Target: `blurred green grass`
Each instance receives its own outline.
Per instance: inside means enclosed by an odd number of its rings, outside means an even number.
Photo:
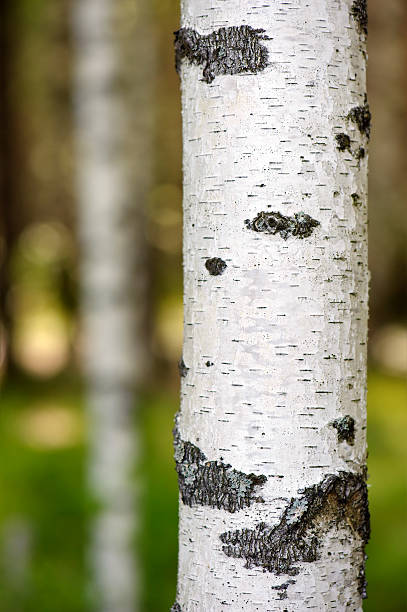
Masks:
[[[372,372],[369,377],[368,392],[368,433],[369,455],[368,461],[369,481],[369,493],[372,533],[370,542],[367,547],[368,558],[367,563],[368,598],[365,604],[365,612],[405,612],[407,608],[407,590],[406,586],[407,566],[407,446],[406,442],[407,426],[407,384],[405,380],[389,376],[379,372]]]
[[[0,612],[89,612],[84,545],[91,508],[84,486],[85,441],[80,429],[84,428],[82,394],[79,386],[62,381],[53,385],[27,384],[5,388],[0,399],[0,528]],[[407,407],[407,386],[405,381],[379,372],[371,372],[369,378],[369,490],[372,521],[372,539],[368,546],[367,576],[369,583],[365,612],[401,612],[406,610],[407,527],[406,523]],[[178,401],[176,395],[167,394],[148,394],[140,401],[139,414],[144,448],[139,472],[143,482],[143,513],[139,541],[144,573],[143,612],[160,612],[169,609],[175,596],[177,541],[177,486],[172,457],[172,424]],[[31,549],[24,587],[11,579],[7,570],[6,539],[7,528],[16,518],[28,526],[31,540]],[[41,429],[42,422],[53,428],[52,420],[41,420],[46,414],[53,414],[56,419],[71,413],[74,435],[59,439],[59,446],[53,447]],[[33,420],[36,413],[43,416]]]

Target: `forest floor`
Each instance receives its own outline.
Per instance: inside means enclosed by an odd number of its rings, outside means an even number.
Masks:
[[[8,612],[89,612],[89,592],[86,570],[84,543],[94,504],[87,494],[85,485],[86,421],[83,410],[83,394],[77,383],[65,379],[51,384],[28,382],[3,388],[0,400],[0,611]],[[407,599],[405,573],[407,565],[406,537],[407,445],[407,385],[405,381],[373,370],[369,376],[368,414],[369,468],[369,491],[372,520],[372,539],[368,546],[367,577],[369,584],[365,612],[401,612],[405,610]],[[172,425],[178,401],[177,395],[146,394],[140,402],[139,411],[144,446],[139,474],[142,485],[143,514],[138,545],[143,566],[144,602],[141,612],[161,612],[169,609],[175,596],[177,541],[177,486],[172,457]]]

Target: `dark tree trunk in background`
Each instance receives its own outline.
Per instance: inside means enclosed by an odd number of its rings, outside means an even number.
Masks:
[[[13,321],[8,302],[10,283],[10,257],[21,228],[18,201],[16,194],[16,182],[18,178],[17,158],[18,152],[18,138],[15,114],[13,108],[11,87],[13,79],[12,69],[13,47],[12,24],[12,0],[4,0],[0,7],[0,145],[1,149],[0,156],[0,266],[0,322],[2,329],[0,329],[1,342],[0,351],[4,350],[3,359],[3,373],[10,375],[16,371],[10,348]]]

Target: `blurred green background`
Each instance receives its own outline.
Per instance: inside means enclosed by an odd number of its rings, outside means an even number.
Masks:
[[[79,368],[80,330],[78,323],[78,241],[76,235],[72,101],[73,63],[71,24],[72,0],[17,0],[3,2],[0,10],[1,46],[1,122],[0,351],[1,380],[0,397],[0,612],[90,612],[85,554],[86,535],[93,509],[85,484],[87,432],[83,380]],[[368,599],[365,604],[366,612],[398,612],[407,609],[407,383],[407,162],[407,9],[405,0],[370,0],[368,97],[373,115],[373,131],[370,148],[370,254],[371,282],[370,355],[368,406],[369,477],[372,538],[367,548]],[[139,475],[143,483],[143,526],[138,544],[143,568],[143,611],[152,612],[168,610],[175,597],[177,541],[177,483],[172,458],[172,424],[178,401],[178,363],[182,340],[181,195],[181,145],[179,84],[173,65],[172,33],[179,26],[178,0],[154,0],[151,4],[156,55],[154,76],[154,161],[153,180],[146,204],[146,227],[151,338],[152,373],[134,412],[144,440]]]

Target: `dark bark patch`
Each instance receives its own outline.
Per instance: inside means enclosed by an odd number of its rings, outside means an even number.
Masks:
[[[207,366],[205,367],[210,367],[214,365],[213,362],[212,362],[208,360],[209,361],[206,361],[205,365]]]
[[[333,525],[341,523],[347,525],[360,536],[363,546],[370,536],[370,522],[367,495],[367,487],[363,476],[349,472],[341,472],[336,475],[327,475],[321,483],[306,488],[300,497],[293,498],[283,513],[277,526],[271,527],[264,523],[260,523],[253,529],[242,529],[222,533],[220,538],[224,545],[222,549],[226,556],[245,559],[247,568],[258,566],[277,575],[283,574],[296,575],[299,571],[295,564],[301,562],[315,562],[319,557],[320,539]]]
[[[362,598],[362,599],[366,599],[367,597],[367,587],[368,583],[366,579],[365,570],[365,563],[368,555],[364,555],[362,563],[359,571],[358,578],[358,591]]]
[[[205,265],[206,268],[211,275],[217,276],[222,275],[225,270],[226,270],[227,266],[226,262],[221,259],[222,258],[215,257],[214,258],[210,258],[206,260]]]
[[[288,587],[292,584],[296,584],[294,580],[288,580],[288,581],[280,585],[275,586],[271,586],[272,590],[277,590],[278,592],[278,599],[281,600],[287,599],[288,596],[287,591]]]
[[[361,206],[362,203],[358,194],[356,193],[352,193],[351,195],[352,201],[354,206],[358,207]]]
[[[176,602],[171,606],[170,612],[182,612],[181,606]]]
[[[181,359],[178,363],[178,368],[180,377],[183,378],[187,376],[189,369],[186,365],[182,357]]]
[[[337,435],[339,443],[345,441],[352,446],[354,442],[355,432],[355,422],[353,418],[349,415],[345,415],[345,416],[337,419],[332,422],[332,426],[337,430]]]
[[[274,211],[272,212],[261,212],[251,221],[246,219],[245,223],[247,228],[257,232],[269,233],[273,235],[278,234],[285,240],[292,236],[299,238],[306,238],[311,235],[315,227],[320,226],[319,222],[303,212],[295,213],[294,216],[285,216],[278,212]]]
[[[360,146],[356,152],[355,151],[355,156],[357,160],[359,160],[364,158],[366,154],[365,148],[361,146]]]
[[[359,32],[367,35],[368,31],[368,19],[367,0],[354,0],[350,11],[352,16],[356,22],[357,26]]]
[[[182,59],[187,59],[189,63],[203,66],[203,81],[210,83],[219,75],[230,75],[244,73],[257,73],[265,69],[268,64],[268,50],[260,41],[269,39],[264,33],[264,29],[255,29],[246,25],[241,26],[223,27],[207,35],[202,35],[191,28],[182,28],[175,33],[175,61],[177,72],[179,72]]]
[[[370,136],[371,118],[371,113],[367,102],[362,106],[357,106],[351,109],[347,116],[347,118],[356,124],[361,134],[365,136],[368,140]]]
[[[236,470],[220,461],[206,461],[206,457],[196,445],[180,439],[177,428],[174,428],[174,455],[180,492],[183,503],[189,506],[202,505],[225,510],[233,513],[256,502],[263,502],[262,498],[254,495],[254,488],[263,485],[267,479],[264,475],[246,474]]]
[[[350,138],[347,134],[343,133],[340,133],[335,136],[335,139],[337,143],[337,149],[340,151],[344,151],[349,150],[347,151],[351,152],[351,143]]]

